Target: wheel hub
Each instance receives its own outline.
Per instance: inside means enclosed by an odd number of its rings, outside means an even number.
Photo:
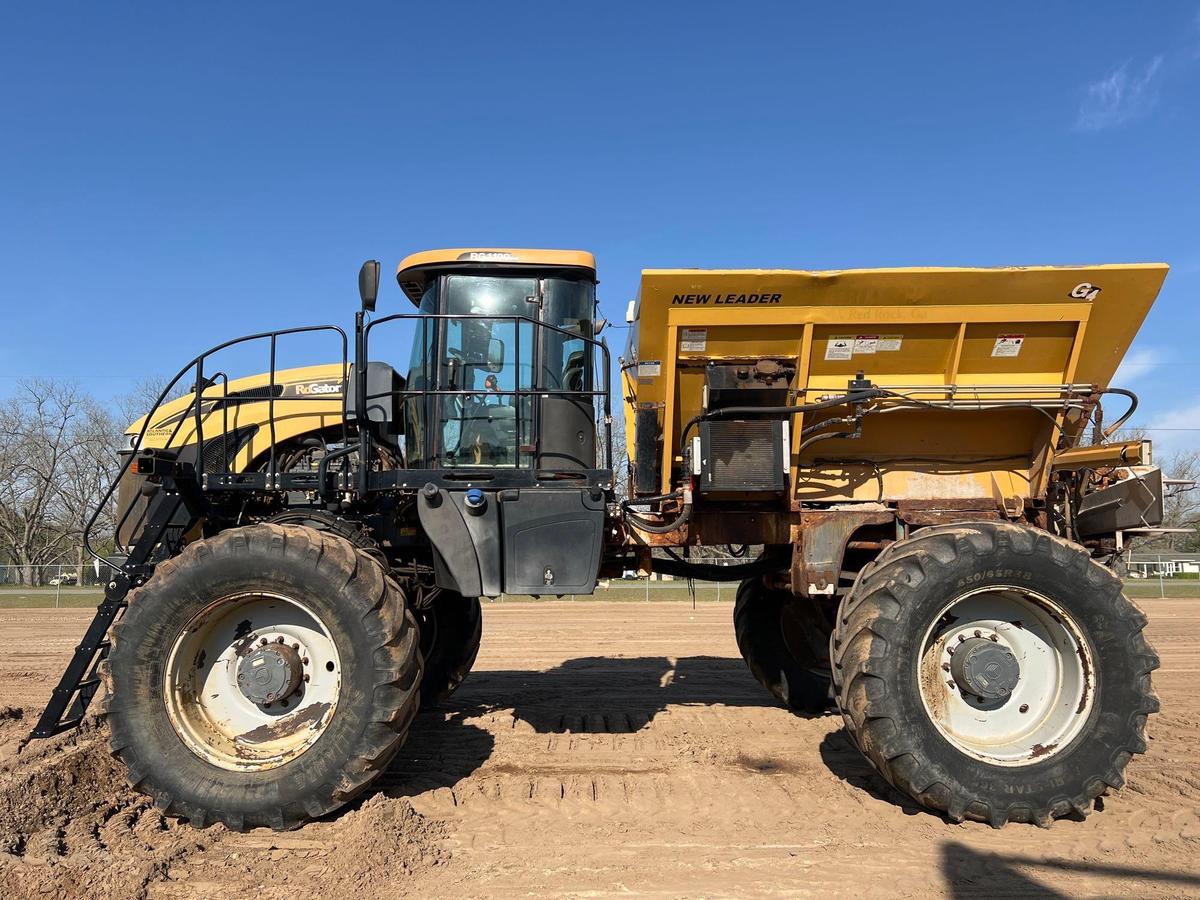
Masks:
[[[263,705],[284,699],[293,693],[303,679],[303,665],[299,652],[291,646],[281,643],[273,643],[257,648],[240,660],[237,673],[237,684],[243,695],[254,704]]]
[[[951,661],[951,673],[957,685],[964,691],[984,700],[993,701],[1009,698],[1020,679],[1020,665],[1010,648],[986,638],[969,638],[955,648]]]

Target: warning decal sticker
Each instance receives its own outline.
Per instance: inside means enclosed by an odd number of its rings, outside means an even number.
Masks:
[[[680,332],[680,349],[684,352],[704,352],[706,349],[707,337],[707,329],[701,329],[683,328]]]
[[[877,350],[879,342],[879,335],[858,335],[855,339],[853,350],[855,355],[866,354],[866,355],[875,354]]]
[[[853,355],[853,351],[856,340],[856,336],[831,336],[828,340],[824,359],[828,361],[835,360],[850,360]]]
[[[647,378],[658,377],[661,373],[661,361],[646,361],[638,363],[637,370],[637,374],[639,378]]]
[[[997,337],[991,354],[992,357],[1016,357],[1019,355],[1025,334],[1002,334]]]
[[[831,336],[828,340],[824,359],[828,361],[837,360],[849,360],[858,355],[873,355],[879,352],[900,350],[902,343],[902,335],[859,334]]]

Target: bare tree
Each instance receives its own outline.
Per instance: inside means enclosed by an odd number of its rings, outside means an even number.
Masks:
[[[137,381],[131,391],[117,400],[117,410],[124,422],[121,424],[125,427],[131,425],[149,413],[168,384],[168,377],[146,377]],[[189,392],[191,386],[180,383],[174,386],[164,399],[164,403],[182,396]]]
[[[1197,530],[1200,526],[1200,490],[1195,486],[1200,480],[1200,449],[1180,450],[1167,459],[1162,467],[1166,478],[1191,483],[1168,487],[1164,503],[1164,526],[1190,529],[1189,533],[1176,533],[1165,536],[1164,545],[1172,550],[1193,551],[1200,547],[1200,535]]]
[[[23,584],[37,584],[41,579],[41,567],[62,558],[70,549],[71,533],[58,518],[61,508],[60,481],[66,459],[74,447],[83,399],[77,385],[45,379],[30,379],[19,383],[16,394],[0,407],[0,552],[17,566]]]
[[[117,474],[119,465],[117,451],[123,440],[123,424],[108,410],[88,398],[80,404],[81,413],[72,432],[72,445],[64,457],[58,482],[59,490],[55,505],[55,518],[59,527],[70,534],[72,539],[72,562],[75,568],[77,583],[83,583],[85,563],[84,532],[94,513],[97,517],[92,535],[106,541],[114,528],[115,512],[115,497],[110,497],[103,503],[105,495]]]
[[[622,404],[614,407],[612,414],[612,423],[611,432],[614,492],[618,500],[623,500],[630,496],[629,473],[629,459],[627,447],[624,409]]]

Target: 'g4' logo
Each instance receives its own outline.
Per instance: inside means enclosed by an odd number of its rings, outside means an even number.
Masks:
[[[1102,289],[1087,282],[1084,282],[1077,285],[1070,291],[1069,296],[1075,299],[1084,299],[1090,301],[1094,301]]]

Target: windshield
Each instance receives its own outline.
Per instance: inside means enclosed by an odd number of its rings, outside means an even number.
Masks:
[[[450,316],[423,321],[415,336],[409,374],[409,387],[429,386],[442,392],[410,407],[408,453],[409,467],[442,466],[518,467],[530,464],[535,448],[531,435],[535,414],[534,387],[555,390],[591,390],[591,349],[582,338],[591,337],[595,287],[589,282],[495,276],[449,275],[432,284],[423,297],[420,312]],[[433,430],[433,458],[425,459],[425,418],[434,413],[439,423]],[[570,333],[537,328],[532,320],[540,319]]]

